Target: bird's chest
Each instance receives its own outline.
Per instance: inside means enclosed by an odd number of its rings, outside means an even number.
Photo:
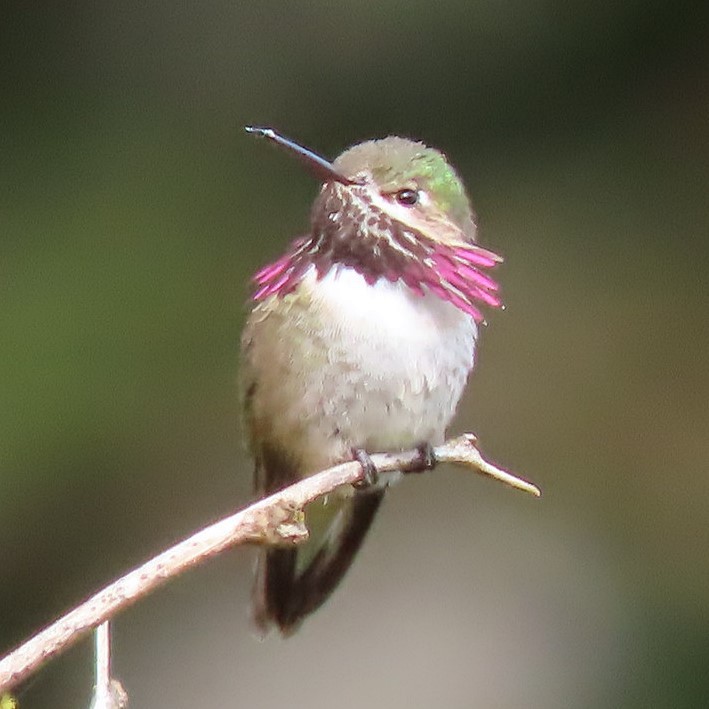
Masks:
[[[309,445],[334,437],[350,447],[363,447],[371,452],[439,441],[454,412],[473,362],[477,330],[472,318],[432,295],[418,296],[403,285],[382,280],[370,286],[355,270],[340,268],[318,280],[312,271],[293,294],[264,304],[255,310],[249,326],[251,341],[249,359],[257,379],[255,405],[277,431],[278,438],[287,437],[296,429],[310,437]]]

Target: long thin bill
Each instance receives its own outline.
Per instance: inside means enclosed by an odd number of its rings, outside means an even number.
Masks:
[[[332,163],[308,149],[283,136],[271,128],[249,126],[245,126],[246,132],[269,140],[298,156],[317,178],[325,182],[333,181],[345,184],[354,184],[356,182],[338,172]]]

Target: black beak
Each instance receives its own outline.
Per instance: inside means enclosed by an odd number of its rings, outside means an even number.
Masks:
[[[295,154],[317,178],[324,182],[334,181],[347,185],[358,184],[354,181],[338,172],[332,163],[308,149],[286,138],[270,128],[245,126],[246,132],[269,140]]]

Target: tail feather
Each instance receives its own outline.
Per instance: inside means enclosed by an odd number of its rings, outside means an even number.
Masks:
[[[344,501],[313,557],[302,570],[298,569],[298,549],[272,549],[264,552],[259,562],[254,590],[253,616],[257,628],[264,634],[274,623],[285,636],[293,633],[305,617],[320,607],[327,599],[348,570],[369,529],[383,498],[384,489],[370,491],[361,491]]]

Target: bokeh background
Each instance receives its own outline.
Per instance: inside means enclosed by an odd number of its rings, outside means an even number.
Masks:
[[[394,133],[424,140],[444,150],[463,174],[479,215],[482,242],[507,257],[499,273],[508,310],[492,314],[455,430],[475,430],[488,456],[539,483],[545,496],[539,501],[449,468],[404,481],[389,497],[359,560],[332,600],[291,639],[254,640],[246,620],[253,551],[237,550],[191,572],[119,617],[115,627],[115,668],[136,707],[477,707],[488,708],[703,707],[709,705],[709,316],[709,52],[706,2],[545,0],[426,2],[109,2],[4,3],[0,31],[2,99],[0,114],[0,653],[108,581],[176,540],[250,500],[250,462],[242,447],[235,386],[239,335],[247,305],[250,274],[305,229],[316,186],[295,161],[242,133],[244,123],[272,125],[331,158],[357,140]],[[88,640],[49,665],[18,691],[23,709],[87,707],[92,683],[91,645]]]

